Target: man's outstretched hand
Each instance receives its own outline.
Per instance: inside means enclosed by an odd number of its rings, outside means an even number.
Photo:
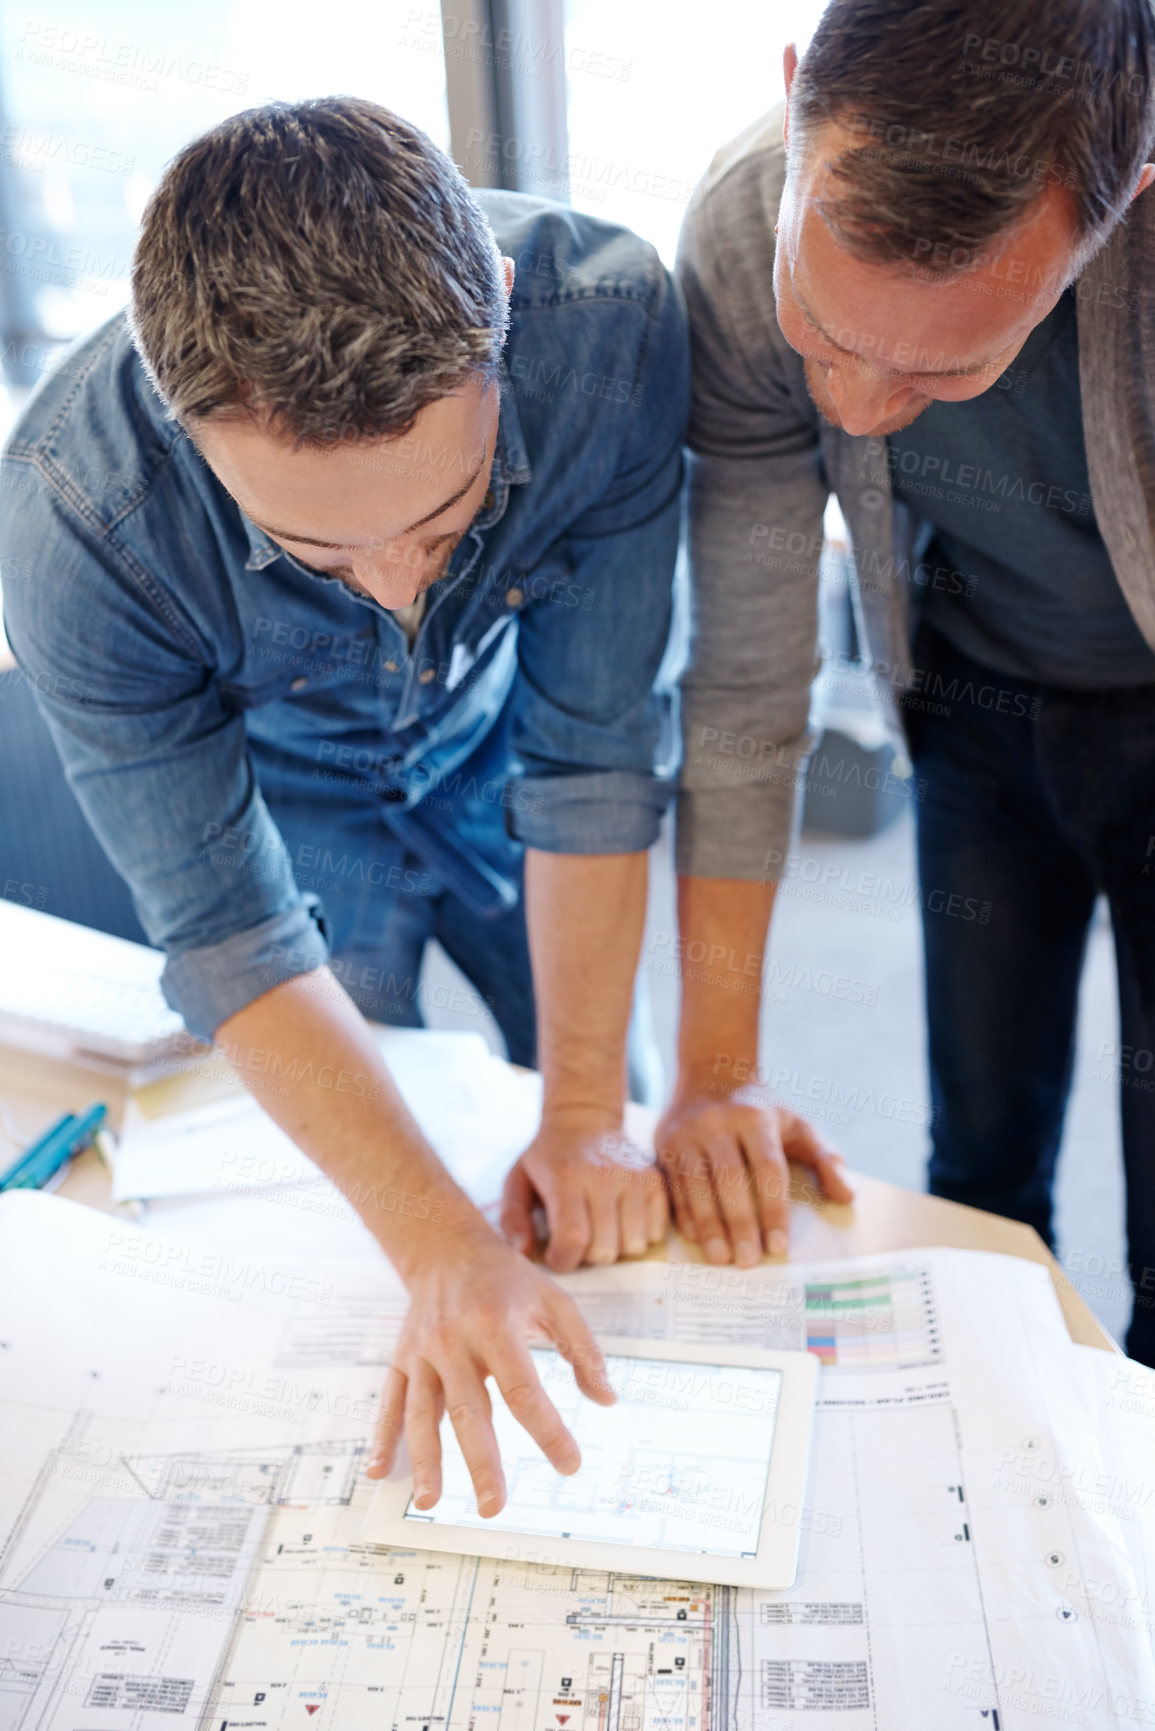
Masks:
[[[812,1168],[826,1197],[842,1204],[854,1198],[843,1174],[843,1157],[824,1143],[806,1120],[783,1108],[759,1103],[748,1091],[738,1090],[724,1095],[704,1094],[673,1101],[657,1127],[655,1146],[670,1189],[676,1223],[685,1238],[697,1243],[707,1261],[753,1266],[764,1251],[782,1255],[788,1248],[788,1158]]]
[[[528,1348],[530,1339],[550,1342],[572,1366],[582,1393],[604,1406],[615,1402],[601,1351],[575,1304],[551,1279],[481,1223],[468,1222],[440,1237],[435,1257],[408,1279],[411,1304],[385,1384],[368,1477],[379,1478],[390,1472],[403,1434],[409,1447],[416,1507],[426,1509],[438,1502],[442,1487],[439,1425],[447,1411],[472,1478],[479,1514],[492,1518],[505,1505],[506,1491],[485,1378],[492,1376],[508,1408],[560,1473],[573,1474],[581,1464],[578,1447],[542,1386]]]

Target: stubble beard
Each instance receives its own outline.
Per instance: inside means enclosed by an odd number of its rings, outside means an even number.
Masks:
[[[827,390],[822,372],[817,363],[804,358],[805,377],[809,393],[819,413],[826,422],[839,430],[843,430],[835,405]],[[929,399],[916,399],[914,407],[872,429],[864,437],[882,437],[906,429],[929,405]]]
[[[412,605],[445,575],[454,552],[467,531],[454,535],[442,550],[436,564],[424,571],[411,603],[401,605]],[[375,601],[375,597],[357,581],[350,570],[337,568],[319,574],[337,578],[343,585],[360,598]]]

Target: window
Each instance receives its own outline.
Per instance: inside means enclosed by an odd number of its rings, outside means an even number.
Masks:
[[[128,300],[131,257],[144,205],[165,164],[181,147],[231,113],[272,100],[353,92],[394,107],[447,147],[449,132],[439,14],[435,6],[426,14],[408,0],[336,0],[323,8],[293,0],[271,7],[260,0],[201,0],[191,9],[157,12],[125,0],[100,0],[100,4],[55,7],[42,15],[11,8],[0,16],[0,69],[6,113],[3,152],[17,215],[4,263],[31,285],[31,318],[49,343],[68,340],[99,325]]]
[[[670,0],[657,11],[616,0],[566,0],[570,196],[575,208],[626,224],[653,242],[670,265],[688,197],[718,148],[781,99],[783,48],[792,39],[802,51],[822,10],[821,0]]]

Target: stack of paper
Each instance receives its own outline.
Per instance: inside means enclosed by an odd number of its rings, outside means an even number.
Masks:
[[[159,983],[166,959],[162,952],[0,898],[0,950],[5,962],[0,974],[0,1041],[15,1048],[119,1071],[185,1055],[194,1045],[181,1018],[165,1001]]]
[[[113,1197],[117,1200],[183,1197],[278,1186],[309,1187],[328,1195],[332,1187],[251,1095],[242,1091],[222,1058],[201,1066],[199,1073],[155,1083],[130,1098],[113,1168]],[[537,1073],[515,1069],[493,1054],[480,1034],[379,1029],[377,1038],[398,1088],[433,1147],[469,1195],[482,1206],[499,1198],[506,1171],[536,1135],[541,1113],[541,1078]],[[632,1134],[644,1141],[650,1134],[653,1115],[632,1107],[629,1121]]]

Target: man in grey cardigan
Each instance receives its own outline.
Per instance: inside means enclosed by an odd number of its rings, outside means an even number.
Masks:
[[[1147,287],[1154,265],[1155,20],[1148,0],[980,0],[832,0],[801,62],[786,51],[787,101],[720,151],[690,204],[677,265],[691,318],[694,374],[690,489],[695,632],[684,688],[685,763],[677,824],[682,954],[724,957],[718,966],[685,970],[679,1087],[658,1135],[681,1223],[714,1261],[750,1262],[782,1227],[783,1155],[815,1148],[814,1131],[759,1090],[757,977],[807,751],[823,511],[834,491],[852,535],[860,647],[895,733],[915,762],[933,1111],[931,1190],[1028,1221],[1051,1241],[1051,1186],[1072,1066],[1077,989],[1087,928],[1098,892],[1108,895],[1115,930],[1121,1004],[1120,1071],[1134,1313],[1126,1344],[1133,1356],[1155,1364],[1155,382],[1155,326]],[[985,923],[949,917],[969,898],[990,905]]]

